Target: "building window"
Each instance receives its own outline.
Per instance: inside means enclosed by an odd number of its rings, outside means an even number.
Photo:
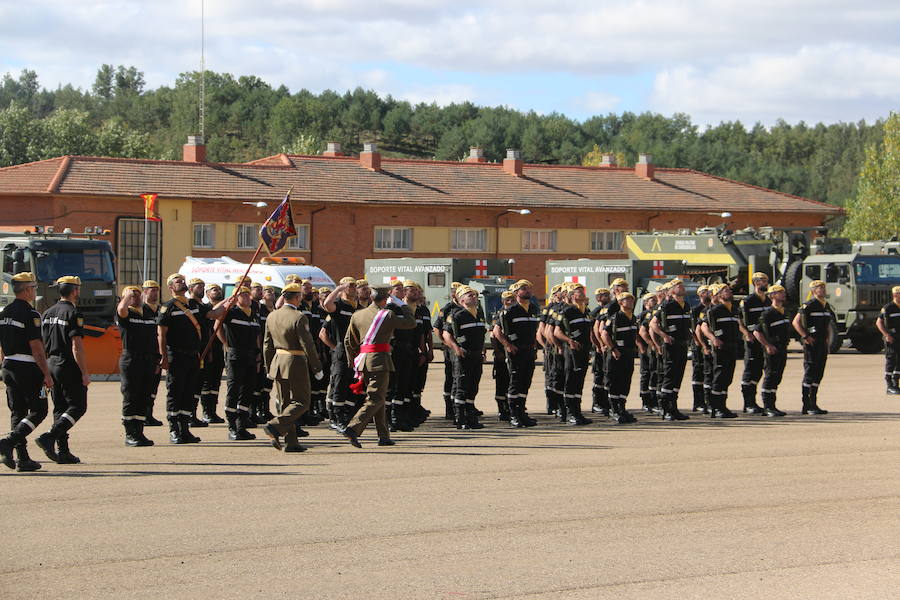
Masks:
[[[194,241],[193,246],[197,248],[213,248],[215,243],[214,237],[214,224],[210,223],[196,223],[193,225]]]
[[[487,232],[486,229],[453,229],[451,232],[451,249],[455,251],[486,251]]]
[[[557,243],[557,231],[533,231],[527,230],[523,231],[522,248],[525,251],[556,251]]]
[[[258,229],[256,225],[238,224],[237,227],[237,247],[240,248],[249,249],[256,248],[259,243],[258,236]]]
[[[385,228],[377,227],[375,230],[375,250],[412,250],[412,230],[409,228]]]
[[[289,239],[287,246],[288,249],[293,250],[301,250],[299,251],[309,250],[309,225],[296,225],[297,235]]]
[[[623,234],[619,231],[593,231],[591,234],[591,251],[596,252],[615,252],[622,250],[623,240]]]
[[[129,284],[138,284],[147,279],[160,280],[159,264],[160,254],[160,227],[161,223],[134,218],[120,217],[117,223],[117,247],[116,251],[118,272],[117,281]],[[147,255],[146,260],[147,268],[144,272],[144,256],[145,248]]]

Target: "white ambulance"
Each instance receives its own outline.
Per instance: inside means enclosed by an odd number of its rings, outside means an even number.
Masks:
[[[274,286],[279,293],[286,284],[285,279],[288,275],[295,274],[304,279],[309,279],[314,287],[335,287],[334,281],[320,268],[305,264],[302,258],[288,257],[264,257],[250,268],[249,277],[253,282]],[[235,283],[247,270],[248,264],[238,262],[230,257],[206,258],[187,256],[179,271],[188,280],[196,277],[202,279],[206,284],[215,283],[221,286],[226,297],[233,293]]]

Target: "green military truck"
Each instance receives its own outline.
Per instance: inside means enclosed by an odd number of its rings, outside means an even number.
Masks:
[[[51,285],[62,275],[77,275],[82,281],[79,307],[85,318],[85,341],[89,370],[93,373],[113,373],[117,371],[115,361],[118,356],[119,336],[113,325],[116,305],[116,281],[113,252],[109,242],[98,238],[108,235],[108,231],[92,228],[84,234],[73,234],[67,230],[62,233],[54,233],[40,227],[17,232],[0,232],[0,252],[2,256],[3,271],[0,275],[0,309],[14,299],[10,277],[19,272],[33,272],[37,280],[37,296],[35,307],[40,313],[60,299],[57,289]]]

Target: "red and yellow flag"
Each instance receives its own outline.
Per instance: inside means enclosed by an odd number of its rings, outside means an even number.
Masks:
[[[141,195],[141,197],[144,201],[145,205],[145,219],[152,221],[161,221],[158,208],[158,194],[154,193],[146,193]]]

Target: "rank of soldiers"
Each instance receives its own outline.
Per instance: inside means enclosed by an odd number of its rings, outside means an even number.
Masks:
[[[542,350],[547,414],[574,427],[592,423],[582,412],[584,383],[590,373],[591,413],[622,425],[638,420],[625,407],[637,363],[642,411],[674,422],[689,419],[677,406],[689,356],[691,360],[692,411],[720,419],[738,416],[726,405],[738,358],[744,359],[741,386],[744,414],[784,417],[776,402],[790,339],[799,335],[804,353],[800,404],[802,415],[827,414],[817,403],[835,319],[821,280],[810,283],[809,297],[791,320],[785,313],[785,288],[770,284],[764,273],[753,274],[753,292],[737,304],[728,285],[714,284],[698,288],[699,304],[690,307],[682,280],[674,279],[636,300],[623,278],[593,292],[593,308],[583,284],[569,282],[553,286],[543,309],[533,298],[532,282],[519,279],[502,294],[502,306],[488,324],[476,289],[454,282],[452,299],[432,317],[419,284],[410,280],[374,288],[365,280],[345,276],[332,291],[291,276],[279,296],[272,287],[247,280],[237,281],[235,294],[226,299],[220,286],[174,274],[166,279],[169,299],[163,303],[157,281],[124,287],[115,315],[122,341],[120,365],[124,442],[131,447],[153,446],[143,428],[164,424],[153,416],[155,396],[164,372],[169,440],[175,445],[201,442],[191,429],[226,422],[228,441],[254,440],[251,430],[260,426],[274,447],[290,453],[307,450],[297,440],[310,434],[302,428],[325,422],[357,448],[368,422],[374,422],[380,447],[394,445],[390,432],[416,430],[431,414],[421,404],[429,364],[434,360],[433,335],[443,342],[445,417],[462,431],[484,428],[476,401],[483,381],[487,344],[492,350],[491,375],[499,420],[519,429],[537,425],[526,409],[538,352]],[[0,440],[0,456],[7,468],[33,472],[42,466],[28,455],[27,439],[48,416],[48,391],[53,403],[52,426],[33,440],[51,461],[60,464],[80,463],[69,447],[69,432],[86,412],[90,381],[82,339],[84,318],[78,309],[81,281],[73,275],[56,280],[61,299],[41,315],[34,310],[36,283],[32,273],[18,273],[10,279],[16,299],[0,311],[1,368],[11,415],[11,432]],[[885,340],[887,394],[900,394],[900,289],[897,285],[876,323]],[[224,419],[217,413],[223,372],[226,380]]]

